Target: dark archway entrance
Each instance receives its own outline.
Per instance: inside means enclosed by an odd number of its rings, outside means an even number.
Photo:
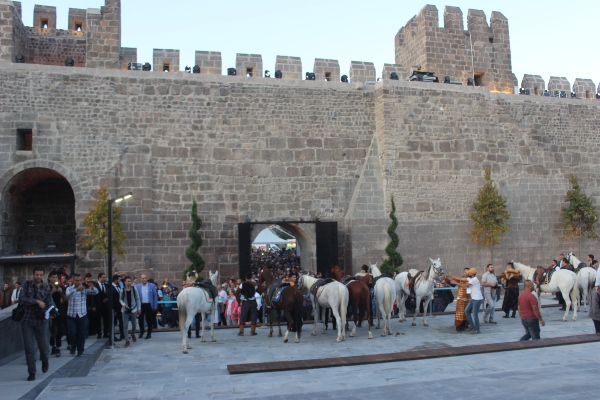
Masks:
[[[28,256],[36,259],[42,256],[63,256],[75,253],[76,244],[75,197],[70,184],[63,176],[54,170],[43,168],[32,168],[23,171],[14,176],[3,189],[1,206],[2,210],[0,256],[4,257],[17,256]]]
[[[251,222],[238,224],[239,254],[239,265],[238,272],[240,277],[244,276],[246,272],[252,272],[251,259],[251,252],[253,229],[262,230],[265,226],[274,224],[283,226],[290,230],[297,238],[302,245],[303,257],[310,259],[311,251],[314,252],[316,260],[316,270],[324,275],[334,266],[338,264],[338,239],[337,222],[305,221],[274,221],[269,222]],[[314,225],[314,239],[299,227],[304,224],[309,224]],[[302,265],[302,269],[311,268],[310,260],[308,264],[303,258]]]

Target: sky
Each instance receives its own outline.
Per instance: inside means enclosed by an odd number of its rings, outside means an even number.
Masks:
[[[373,2],[362,0],[243,1],[201,0],[122,0],[122,47],[137,47],[139,62],[152,62],[153,48],[180,49],[180,69],[187,65],[193,66],[195,50],[221,51],[224,74],[228,67],[235,67],[236,53],[262,54],[264,69],[274,71],[276,55],[296,56],[302,59],[304,73],[313,71],[314,58],[338,59],[342,75],[348,73],[351,61],[373,61],[379,78],[384,63],[394,63],[394,38],[399,29],[425,6],[426,2],[399,0],[380,0]],[[600,1],[596,0],[509,0],[495,1],[451,0],[450,5],[431,0],[429,4],[437,5],[441,25],[445,5],[460,7],[466,20],[468,9],[479,9],[485,12],[488,22],[492,11],[499,11],[508,18],[510,33],[513,71],[520,82],[524,74],[540,74],[547,84],[550,76],[566,76],[572,85],[576,77],[592,79],[597,87],[600,80],[600,54],[598,50]],[[24,25],[32,26],[34,4],[39,3],[57,7],[57,29],[67,29],[68,8],[100,8],[105,0],[22,0]]]

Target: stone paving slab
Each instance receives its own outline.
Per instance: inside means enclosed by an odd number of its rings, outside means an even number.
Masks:
[[[337,344],[333,332],[311,336],[312,325],[304,327],[300,343],[284,343],[281,337],[268,338],[266,329],[258,329],[258,337],[237,337],[236,330],[224,329],[216,332],[217,342],[200,343],[199,339],[191,339],[192,348],[187,355],[181,353],[181,336],[176,332],[167,332],[153,335],[152,339],[139,341],[127,349],[104,350],[87,378],[54,379],[37,399],[150,399],[154,398],[197,399],[221,399],[278,397],[327,399],[344,393],[344,398],[364,398],[373,394],[386,398],[408,395],[417,398],[474,398],[508,398],[505,376],[542,376],[535,384],[512,382],[517,390],[531,391],[529,386],[543,385],[543,396],[535,394],[528,398],[557,398],[570,393],[560,385],[568,383],[571,375],[585,375],[594,382],[598,369],[596,355],[600,350],[600,343],[594,343],[488,354],[481,354],[400,362],[390,362],[377,364],[238,375],[229,375],[227,364],[302,360],[436,349],[450,349],[467,345],[490,344],[515,341],[524,333],[519,318],[499,319],[497,325],[482,324],[481,335],[455,332],[452,314],[429,318],[430,327],[392,321],[393,336],[380,337],[380,330],[374,330],[374,339],[368,340],[366,328],[359,328],[356,337]],[[547,325],[542,330],[543,339],[594,333],[593,322],[582,312],[576,322],[561,322],[562,314],[556,307],[541,310]],[[477,390],[465,389],[464,394],[459,389],[467,376]],[[593,390],[593,385],[573,391],[580,397]],[[568,375],[569,379],[552,379],[557,375]]]

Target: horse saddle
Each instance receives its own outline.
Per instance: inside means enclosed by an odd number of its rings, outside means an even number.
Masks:
[[[410,272],[408,273],[407,278],[407,285],[409,289],[410,296],[412,297],[416,297],[415,294],[414,289],[415,283],[424,273],[424,271],[419,271],[415,276],[411,276]]]
[[[576,272],[574,273],[578,274],[580,270],[588,266],[585,263],[581,262],[573,272]]]
[[[316,298],[317,297],[317,293],[320,287],[324,286],[334,281],[332,280],[334,279],[327,278],[329,279],[320,279],[316,280],[314,284],[312,285],[310,289],[310,293]]]
[[[543,284],[545,285],[549,284],[550,281],[552,276],[555,271],[553,268],[547,269],[538,268],[538,269],[534,274],[534,281],[538,286]]]
[[[202,282],[197,282],[196,281],[195,286],[206,290],[211,298],[207,299],[214,302],[218,296],[218,292],[216,287],[212,284],[212,281],[208,280],[208,279]]]
[[[377,281],[382,278],[388,278],[390,277],[386,274],[383,274],[379,276],[375,278],[374,277],[370,286],[370,288],[374,288]]]
[[[282,286],[278,288],[277,288],[272,298],[271,297],[271,302],[279,302],[281,299],[281,295],[286,288],[290,287],[290,285],[288,284],[286,284]]]
[[[345,285],[347,285],[353,281],[355,281],[358,279],[355,277],[350,276],[346,276],[342,278],[341,283]]]

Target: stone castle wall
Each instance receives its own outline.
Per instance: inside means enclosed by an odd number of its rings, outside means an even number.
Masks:
[[[446,268],[455,273],[465,265],[483,266],[489,259],[489,249],[479,249],[468,237],[470,208],[483,181],[483,167],[490,166],[501,193],[507,197],[511,213],[509,238],[494,250],[496,264],[515,258],[529,264],[545,264],[560,253],[576,249],[576,243],[563,242],[558,213],[568,187],[568,173],[575,173],[597,205],[600,192],[597,165],[600,131],[599,102],[489,93],[483,88],[384,80],[374,85],[352,85],[333,82],[265,79],[177,73],[165,74],[0,63],[0,80],[5,96],[0,99],[0,190],[4,192],[15,173],[31,167],[51,168],[67,178],[74,191],[78,230],[98,187],[105,184],[113,195],[132,190],[135,196],[123,204],[122,220],[127,237],[125,257],[116,264],[118,269],[132,272],[153,271],[155,276],[178,279],[186,261],[183,251],[188,244],[189,212],[192,196],[198,201],[204,242],[201,252],[211,270],[219,269],[224,277],[237,272],[238,250],[237,223],[249,221],[314,220],[339,221],[340,264],[349,271],[382,259],[388,239],[390,197],[393,193],[398,209],[400,248],[408,267],[425,267],[427,257],[441,257]],[[34,127],[33,151],[26,155],[15,149],[15,129],[23,124]],[[101,266],[99,257],[79,249],[81,269]],[[598,241],[583,241],[582,252],[593,251]]]

